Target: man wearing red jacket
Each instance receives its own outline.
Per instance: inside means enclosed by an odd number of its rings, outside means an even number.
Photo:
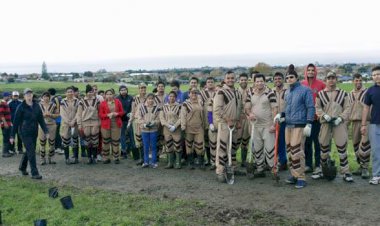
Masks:
[[[320,166],[320,147],[318,139],[319,134],[320,130],[320,123],[315,115],[312,127],[311,136],[306,138],[305,145],[305,165],[306,165],[305,169],[305,173],[312,172],[313,168],[313,141],[314,143],[314,147],[315,169],[312,175],[322,173]],[[325,83],[321,80],[317,79],[317,69],[315,65],[310,63],[306,68],[304,74],[305,79],[300,83],[303,85],[308,87],[312,90],[314,105],[316,98],[318,92],[322,90],[326,87]]]

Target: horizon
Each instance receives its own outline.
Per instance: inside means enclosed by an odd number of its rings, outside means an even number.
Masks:
[[[103,69],[109,72],[115,71],[138,70],[149,70],[149,71],[170,69],[211,67],[215,68],[220,67],[252,67],[259,62],[263,62],[273,66],[287,66],[292,63],[296,66],[301,66],[317,62],[322,65],[331,64],[342,64],[346,63],[367,64],[376,64],[380,62],[380,50],[378,54],[368,55],[365,53],[328,53],[324,54],[318,53],[289,55],[281,53],[263,54],[238,54],[206,56],[183,56],[161,57],[132,58],[128,59],[103,60],[90,62],[91,61],[73,62],[51,62],[45,61],[49,73],[69,73],[71,72],[82,73],[86,71],[96,71]],[[0,73],[13,73],[22,74],[41,73],[42,62],[33,62],[35,63],[0,64]],[[289,60],[290,56],[292,60]]]

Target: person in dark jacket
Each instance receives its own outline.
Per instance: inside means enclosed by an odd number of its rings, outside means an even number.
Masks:
[[[280,122],[285,120],[286,126],[285,135],[285,139],[287,151],[290,162],[290,167],[289,167],[291,175],[285,182],[289,184],[295,184],[295,188],[299,189],[306,187],[305,174],[305,155],[304,150],[306,137],[310,137],[315,113],[315,109],[313,101],[312,92],[310,88],[301,85],[298,79],[298,75],[293,65],[290,64],[286,76],[286,80],[290,87],[285,93],[285,107],[284,111],[286,111],[276,115],[274,119],[275,122]]]
[[[138,157],[138,153],[136,153],[135,149],[133,131],[131,127],[128,128],[128,122],[130,118],[131,113],[132,103],[133,97],[128,94],[128,89],[125,85],[121,85],[119,88],[119,96],[117,96],[117,99],[122,103],[123,109],[125,114],[122,117],[122,124],[120,141],[121,145],[121,153],[122,157],[127,158],[128,152],[133,151],[133,156],[137,161]],[[128,142],[126,141],[129,140]]]
[[[12,101],[11,99],[8,103],[11,113],[11,118],[12,122],[13,122],[16,110],[17,110],[17,108],[22,102],[23,101],[19,100],[19,92],[17,91],[13,91],[12,94]],[[17,138],[17,150],[19,154],[22,154],[23,152],[23,146],[21,138],[19,133],[16,130]],[[17,151],[15,149],[15,144],[14,144],[12,145],[11,146],[11,151],[13,152]]]
[[[42,179],[42,177],[39,173],[36,164],[36,157],[35,152],[38,133],[38,124],[45,134],[47,139],[49,138],[49,135],[47,127],[45,123],[41,109],[37,102],[33,101],[33,93],[31,89],[27,88],[24,91],[24,97],[25,99],[19,107],[17,108],[14,120],[14,125],[12,128],[10,139],[10,143],[14,143],[14,138],[18,127],[23,142],[25,146],[26,150],[21,159],[19,169],[23,175],[29,175],[26,169],[29,160],[32,175],[32,179]]]

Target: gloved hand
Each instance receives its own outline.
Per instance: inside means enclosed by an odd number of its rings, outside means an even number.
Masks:
[[[129,119],[131,117],[131,113],[128,113],[127,116]]]
[[[148,127],[149,126],[145,123],[144,125],[143,123],[143,128],[147,129]]]
[[[311,124],[306,124],[305,128],[304,126],[303,134],[304,136],[309,137],[311,136],[311,132],[312,126]]]
[[[274,117],[274,123],[278,123],[276,122],[281,123],[285,121],[285,120],[284,116],[283,118],[282,115],[283,114],[279,113]]]
[[[177,128],[173,125],[170,125],[169,131],[172,132],[174,132],[176,129]]]
[[[343,121],[341,117],[337,117],[334,122],[334,125],[337,126]]]
[[[210,123],[209,128],[213,133],[215,131],[215,127],[214,124],[211,124]]]
[[[331,121],[331,117],[329,115],[325,114],[322,116],[327,122],[330,122]]]

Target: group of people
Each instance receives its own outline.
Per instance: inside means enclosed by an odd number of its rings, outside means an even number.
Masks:
[[[371,72],[375,85],[367,89],[363,85],[363,77],[357,73],[353,77],[354,89],[349,93],[337,88],[337,74],[332,71],[327,74],[324,82],[317,78],[317,67],[310,63],[305,69],[305,79],[301,82],[293,65],[289,65],[286,73],[276,72],[273,77],[274,88],[267,87],[265,75],[255,71],[250,75],[243,73],[237,77],[231,70],[225,73],[223,83],[216,85],[213,77],[207,77],[200,89],[198,85],[199,81],[196,77],[189,78],[189,91],[182,92],[178,80],[170,82],[171,90],[166,96],[164,82],[157,82],[154,93],[147,93],[147,87],[145,83],[138,84],[138,94],[133,97],[128,94],[128,88],[124,85],[120,86],[118,97],[113,89],[107,89],[102,97],[95,86],[87,85],[84,97],[80,97],[78,89],[74,87],[66,88],[65,98],[60,99],[50,92],[44,92],[37,102],[33,97],[33,90],[24,89],[24,102],[19,101],[17,105],[8,100],[10,94],[4,93],[0,108],[0,116],[4,139],[3,157],[10,157],[9,150],[14,149],[14,138],[19,134],[18,145],[22,140],[26,149],[19,168],[23,175],[27,175],[26,166],[30,161],[32,178],[38,179],[42,178],[37,170],[35,153],[37,133],[39,137],[41,164],[55,164],[54,156],[57,132],[59,133],[67,164],[75,164],[79,162],[79,145],[82,151],[82,156],[87,156],[89,164],[95,164],[100,153],[104,164],[111,163],[111,152],[115,164],[120,163],[120,157],[132,156],[144,168],[148,167],[157,168],[160,154],[167,154],[167,168],[181,168],[183,161],[187,162],[189,168],[193,170],[197,166],[203,169],[207,166],[216,171],[217,179],[221,182],[226,182],[226,170],[227,166],[237,169],[236,157],[237,149],[241,149],[241,167],[246,167],[249,154],[253,154],[256,177],[265,177],[267,169],[273,169],[272,173],[289,168],[291,176],[285,181],[299,189],[306,186],[305,174],[311,172],[313,179],[324,178],[334,166],[330,158],[331,144],[333,138],[338,151],[340,162],[340,170],[345,182],[352,182],[353,178],[349,168],[347,149],[349,124],[352,124],[352,138],[356,159],[360,166],[358,171],[352,172],[366,179],[370,176],[368,168],[372,151],[372,178],[369,184],[378,184],[380,180],[380,146],[379,142],[380,110],[380,67],[374,67]],[[248,88],[248,80],[251,75],[253,80],[253,86]],[[57,128],[57,117],[61,117],[60,128]],[[70,158],[69,148],[72,147],[73,159]],[[18,150],[22,153],[22,144]]]

